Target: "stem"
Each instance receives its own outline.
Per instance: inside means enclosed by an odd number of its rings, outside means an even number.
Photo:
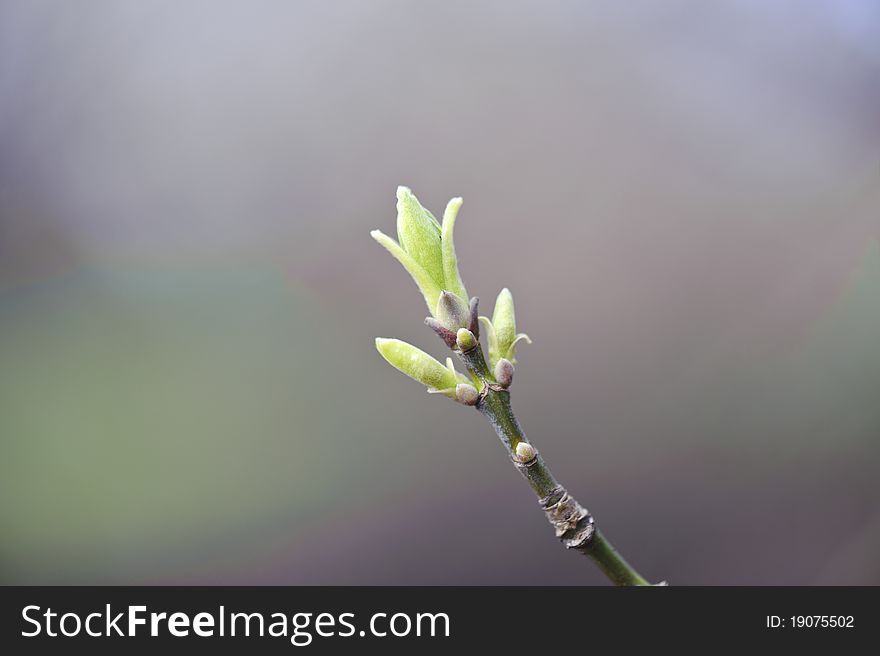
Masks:
[[[559,538],[567,548],[576,550],[590,557],[615,585],[646,586],[651,584],[633,569],[597,528],[593,517],[555,478],[539,453],[535,449],[533,458],[523,463],[516,453],[516,446],[522,442],[531,444],[513,413],[510,402],[510,393],[493,380],[479,345],[467,351],[455,351],[469,371],[482,385],[481,393],[477,408],[487,418],[507,450],[515,466],[527,481],[538,498],[541,506]]]

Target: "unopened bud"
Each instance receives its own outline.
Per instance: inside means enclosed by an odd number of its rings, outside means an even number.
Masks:
[[[471,331],[465,328],[462,328],[457,331],[456,338],[456,342],[459,349],[463,352],[469,351],[477,346],[478,344],[476,337]]]
[[[496,363],[503,357],[515,363],[516,347],[521,340],[531,344],[531,339],[525,333],[516,333],[516,326],[513,299],[511,292],[505,287],[499,294],[496,300],[493,316],[490,323],[492,330],[488,331],[489,355],[491,363]]]
[[[536,457],[537,453],[533,446],[526,442],[522,441],[517,444],[515,451],[515,459],[519,462],[523,464],[530,462]]]
[[[479,393],[476,388],[472,385],[464,383],[461,383],[456,386],[455,391],[456,400],[462,404],[472,406],[477,404],[479,400]]]
[[[398,215],[397,222],[398,238],[400,245],[425,271],[436,283],[443,283],[443,268],[441,252],[441,244],[440,225],[436,220],[421,204],[408,188],[402,186],[397,189],[397,207]]]
[[[454,332],[461,328],[467,328],[470,324],[470,309],[467,301],[453,293],[443,290],[438,299],[436,310],[434,314],[437,320],[446,328]]]
[[[493,325],[497,336],[498,344],[498,357],[508,357],[508,350],[515,337],[516,329],[514,306],[512,295],[508,288],[503,288],[496,299],[492,320]]]
[[[514,366],[510,361],[502,357],[497,363],[494,369],[494,376],[499,385],[507,389],[512,383],[514,371]]]
[[[394,339],[376,338],[376,348],[380,353],[390,364],[403,373],[429,387],[438,390],[453,388],[458,384],[459,380],[454,372],[423,351],[401,340]]]
[[[468,328],[475,336],[478,340],[480,338],[479,323],[479,315],[478,311],[479,299],[476,297],[472,297],[469,302],[469,321]]]

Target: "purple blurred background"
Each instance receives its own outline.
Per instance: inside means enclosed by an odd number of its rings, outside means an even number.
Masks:
[[[422,323],[424,302],[403,271],[367,234],[373,227],[394,234],[396,186],[408,185],[437,215],[451,196],[465,197],[456,235],[463,277],[488,312],[500,287],[512,288],[519,324],[536,342],[521,349],[513,400],[523,425],[563,483],[590,508],[605,533],[648,578],[679,584],[880,584],[880,6],[868,0],[813,2],[338,2],[4,2],[0,8],[0,583],[582,584],[604,582],[586,558],[563,550],[482,416],[424,391],[389,368],[373,350],[373,336],[401,337],[441,357],[442,345]]]

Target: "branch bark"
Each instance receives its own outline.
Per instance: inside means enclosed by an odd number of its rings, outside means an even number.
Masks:
[[[476,407],[488,420],[508,452],[514,465],[530,485],[556,534],[566,547],[580,552],[591,558],[613,583],[620,586],[647,586],[651,584],[626,562],[598,529],[592,515],[557,481],[539,453],[534,449],[512,411],[509,392],[494,381],[486,363],[481,347],[478,343],[474,348],[464,351],[456,348],[455,352],[470,373],[480,384],[480,397]],[[531,456],[525,461],[517,452],[517,446],[523,443],[528,444],[533,448],[520,450]]]

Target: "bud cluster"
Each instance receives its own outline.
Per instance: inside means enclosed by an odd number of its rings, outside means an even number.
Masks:
[[[505,288],[499,293],[491,320],[478,314],[478,298],[469,299],[459,272],[453,237],[454,225],[462,203],[461,198],[454,198],[448,203],[441,223],[421,204],[407,187],[399,187],[397,191],[397,242],[377,229],[370,234],[401,263],[419,287],[431,314],[425,321],[441,338],[449,348],[464,353],[479,347],[480,325],[484,325],[489,351],[489,367],[494,380],[484,380],[484,374],[473,375],[473,381],[456,371],[450,358],[445,366],[420,349],[396,339],[377,338],[376,345],[381,355],[393,366],[403,373],[427,386],[429,392],[442,394],[465,405],[476,405],[479,401],[485,382],[494,383],[505,390],[512,384],[516,344],[521,341],[531,342],[527,335],[516,332],[512,294]]]

